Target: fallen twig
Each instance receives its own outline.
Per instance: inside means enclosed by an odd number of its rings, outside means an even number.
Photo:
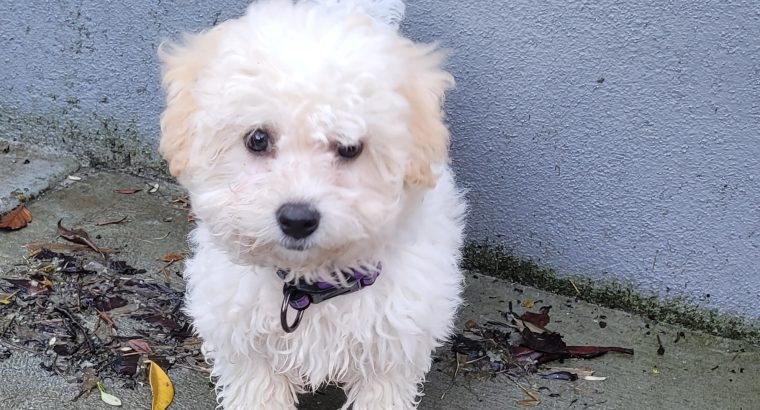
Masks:
[[[110,225],[120,224],[126,221],[128,217],[126,216],[124,216],[124,217],[118,220],[109,221],[96,223],[95,226],[99,226],[98,227]]]
[[[86,245],[76,244],[67,244],[44,242],[32,242],[22,246],[32,251],[38,251],[42,249],[58,252],[73,251],[94,251],[92,248]],[[102,254],[108,254],[117,252],[114,248],[98,248]]]
[[[89,349],[94,352],[95,350],[89,335],[89,333],[69,311],[64,308],[56,306],[54,310],[69,319],[82,333],[84,337]]]

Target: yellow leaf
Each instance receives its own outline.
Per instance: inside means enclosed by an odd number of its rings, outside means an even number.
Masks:
[[[149,381],[152,392],[152,410],[165,410],[170,405],[173,400],[174,394],[174,389],[171,381],[168,376],[161,367],[151,360],[146,360],[145,363],[150,365],[149,372]]]
[[[11,294],[1,293],[0,294],[0,304],[7,305],[11,303],[11,298],[13,298],[18,292],[18,291]]]

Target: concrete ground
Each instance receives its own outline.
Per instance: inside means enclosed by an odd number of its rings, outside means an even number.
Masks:
[[[608,378],[603,381],[552,381],[533,376],[510,379],[504,375],[489,379],[458,376],[452,380],[453,367],[449,355],[439,351],[440,359],[429,375],[420,409],[491,409],[522,408],[516,401],[528,398],[516,383],[535,391],[541,401],[537,408],[554,409],[760,409],[760,348],[739,340],[730,340],[699,333],[562,297],[489,277],[476,271],[467,274],[466,303],[459,317],[459,326],[468,320],[498,320],[510,300],[517,306],[527,299],[538,301],[537,305],[552,305],[550,329],[563,333],[568,344],[630,347],[636,351],[634,356],[613,354],[590,360],[568,360],[553,366],[587,367]],[[66,225],[84,228],[102,246],[120,249],[119,257],[159,278],[158,271],[166,264],[159,259],[166,253],[187,250],[185,239],[190,227],[184,210],[171,201],[182,193],[177,187],[163,181],[153,181],[117,173],[72,167],[70,160],[59,158],[28,170],[36,173],[38,187],[48,183],[55,187],[27,204],[35,220],[27,227],[18,231],[0,231],[0,278],[24,266],[24,256],[29,252],[22,245],[33,242],[58,242],[55,223],[63,217]],[[77,402],[70,401],[79,391],[77,384],[41,369],[38,357],[12,348],[12,357],[0,363],[0,409],[108,409],[95,393]],[[170,409],[213,409],[216,405],[210,383],[202,372],[175,367],[168,373],[175,385],[176,397]],[[150,408],[150,391],[146,385],[133,390],[122,389],[106,380],[108,390],[122,399],[125,410]],[[337,388],[302,397],[301,409],[337,409],[343,396]],[[30,176],[6,164],[0,152],[0,193],[23,189]],[[144,190],[132,195],[115,194],[112,190],[132,187]],[[97,222],[117,220],[127,216],[126,223],[96,227]],[[159,182],[158,192],[149,193],[149,183]],[[658,355],[657,334],[660,338],[665,354]],[[172,276],[172,285],[181,288],[181,278]],[[33,151],[17,151],[18,155],[34,157]],[[67,179],[65,174],[74,175],[82,180]],[[679,331],[684,335],[675,342]],[[0,319],[4,313],[0,304]]]

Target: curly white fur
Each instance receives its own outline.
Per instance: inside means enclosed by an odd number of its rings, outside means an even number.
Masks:
[[[399,0],[302,0],[317,3],[326,7],[337,9],[358,10],[367,14],[377,21],[388,25],[394,28],[398,28],[404,17],[405,11],[405,5],[403,1]]]
[[[452,77],[441,68],[442,56],[432,47],[411,42],[385,26],[401,17],[394,7],[384,9],[391,14],[373,14],[382,24],[355,10],[347,13],[321,3],[268,0],[252,4],[245,16],[161,49],[168,106],[162,117],[161,150],[175,176],[188,189],[199,225],[192,235],[194,256],[186,263],[187,309],[202,340],[204,353],[213,366],[220,404],[226,409],[294,409],[298,394],[331,382],[343,386],[354,409],[408,409],[416,407],[420,385],[430,367],[431,353],[449,334],[460,299],[462,276],[458,268],[462,239],[464,204],[447,164],[448,134],[440,107],[444,91],[453,85]],[[384,271],[372,287],[309,307],[298,330],[288,335],[280,327],[279,316],[283,283],[274,272],[283,267],[302,280],[330,280],[335,271],[381,262]],[[303,250],[292,250],[274,215],[279,206],[292,201],[309,202],[323,215],[317,231],[302,241]],[[272,134],[271,151],[263,155],[247,151],[242,137],[251,130],[264,127]],[[336,146],[363,143],[364,153],[349,162],[336,156]],[[401,2],[365,2],[397,5]]]

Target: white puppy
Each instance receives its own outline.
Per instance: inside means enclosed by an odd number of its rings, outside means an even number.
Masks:
[[[463,278],[458,268],[465,206],[448,167],[449,136],[440,106],[444,92],[453,85],[453,78],[441,68],[442,56],[433,46],[417,44],[398,35],[397,26],[404,8],[401,0],[310,1],[264,0],[251,5],[244,16],[162,48],[163,79],[168,101],[162,120],[161,151],[177,179],[189,191],[198,226],[192,235],[194,255],[186,264],[187,309],[203,342],[203,352],[212,364],[220,403],[226,409],[294,409],[298,394],[331,382],[343,386],[354,409],[414,409],[434,349],[449,336],[460,299]]]

